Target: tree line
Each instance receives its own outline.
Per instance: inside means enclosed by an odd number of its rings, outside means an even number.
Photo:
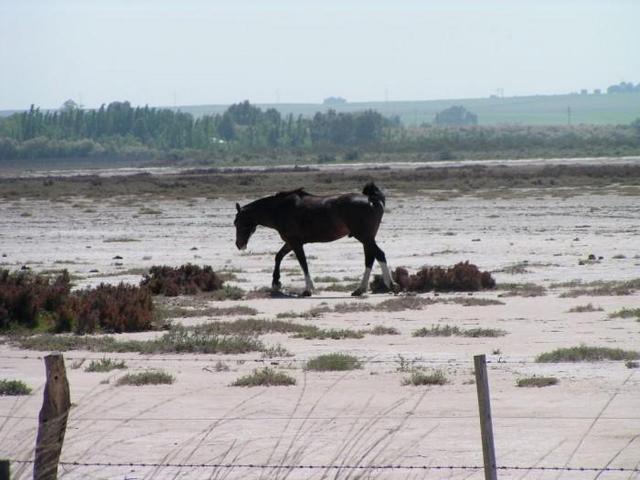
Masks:
[[[329,145],[339,147],[359,146],[381,141],[384,129],[392,123],[379,113],[371,110],[353,113],[319,112],[311,119],[292,115],[283,116],[275,109],[262,110],[247,101],[232,105],[223,114],[207,115],[196,118],[191,114],[164,108],[133,107],[127,101],[111,103],[92,110],[77,108],[73,102],[66,102],[61,110],[43,111],[33,106],[27,111],[14,114],[0,121],[0,159],[84,156],[96,156],[118,153],[128,156],[138,156],[151,149],[163,152],[188,149],[220,149],[229,144],[241,149],[309,148]]]

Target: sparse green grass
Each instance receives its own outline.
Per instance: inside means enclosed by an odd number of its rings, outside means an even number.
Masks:
[[[398,335],[401,333],[394,327],[389,327],[381,325],[378,325],[367,331],[368,334],[375,335]]]
[[[98,360],[92,360],[89,365],[85,368],[84,372],[108,372],[112,370],[119,369],[126,369],[127,367],[125,361],[116,361],[109,358],[103,358]]]
[[[325,313],[331,312],[331,308],[326,306],[318,306],[302,312],[295,312],[291,311],[278,313],[275,318],[304,318],[306,319],[317,318],[321,316]]]
[[[572,289],[559,295],[562,298],[574,298],[580,296],[624,296],[631,295],[640,288],[640,278],[624,281],[597,281],[585,283],[578,281],[569,282],[562,284],[555,284],[556,287],[568,287]]]
[[[502,297],[518,296],[527,297],[534,297],[546,295],[546,290],[544,286],[538,285],[531,283],[507,283],[503,284],[498,284],[496,288],[500,290],[506,291],[498,296]]]
[[[402,380],[402,385],[420,386],[427,385],[445,385],[448,381],[444,372],[437,370],[431,372],[427,372],[420,370],[413,370],[410,374]]]
[[[619,310],[610,314],[609,313],[609,318],[634,318],[640,322],[640,308],[623,308]]]
[[[487,298],[482,298],[470,296],[471,297],[456,297],[449,299],[447,299],[446,303],[450,303],[459,304],[465,306],[482,306],[501,305],[505,305],[505,303],[499,300]]]
[[[258,312],[256,309],[242,305],[219,308],[214,307],[196,308],[190,308],[166,306],[155,304],[155,315],[158,320],[164,320],[176,318],[207,317],[256,315]]]
[[[175,377],[161,370],[150,370],[145,372],[131,373],[119,378],[115,385],[119,386],[130,385],[135,386],[152,385],[169,384],[173,384],[175,380]]]
[[[315,328],[311,326],[293,322],[280,320],[275,320],[253,319],[240,319],[230,322],[211,322],[190,328],[196,332],[211,334],[228,335],[261,335],[269,333],[298,333]]]
[[[604,310],[600,307],[596,307],[591,303],[589,303],[585,305],[580,305],[573,307],[569,309],[568,313],[582,313],[593,312],[602,311]]]
[[[343,283],[335,282],[324,286],[323,289],[326,290],[341,292],[351,292],[356,290],[360,285],[358,282],[348,283]]]
[[[559,383],[559,380],[555,377],[543,377],[531,376],[533,377],[522,378],[517,380],[516,385],[519,387],[543,387],[555,385]]]
[[[358,369],[362,368],[362,363],[355,357],[347,354],[339,353],[334,353],[330,354],[326,354],[313,358],[306,362],[304,367],[306,370],[323,371],[342,371]]]
[[[143,207],[138,210],[138,215],[159,215],[163,213],[163,211],[158,209],[155,209],[147,207]]]
[[[278,344],[265,348],[262,352],[262,358],[271,358],[290,357],[294,355],[292,353],[280,344]]]
[[[234,381],[231,386],[251,387],[262,386],[290,386],[296,384],[296,379],[284,372],[280,372],[268,367],[266,367],[260,370],[256,369],[251,374],[243,376]]]
[[[566,362],[583,362],[609,360],[635,360],[640,358],[640,353],[636,351],[624,350],[618,348],[600,347],[592,347],[584,345],[577,346],[579,347],[560,348],[553,351],[541,354],[536,357],[536,362],[543,363]]]
[[[353,339],[360,339],[364,337],[364,333],[361,331],[356,331],[348,329],[321,329],[317,327],[308,327],[293,336],[294,338],[315,339],[331,339],[338,340],[350,338]]]
[[[262,351],[265,347],[258,339],[244,335],[222,335],[193,330],[182,327],[174,327],[159,338],[151,340],[125,340],[119,341],[111,337],[98,337],[67,335],[52,335],[48,334],[16,337],[11,341],[21,348],[42,351],[59,351],[82,350],[98,352],[137,352],[146,354],[159,353],[219,353],[224,354],[245,353],[253,351]]]
[[[224,285],[221,289],[216,290],[211,293],[211,298],[216,301],[233,300],[239,300],[244,297],[246,292],[242,289],[238,287],[234,286]]]
[[[468,329],[462,329],[456,326],[444,325],[436,325],[429,328],[424,327],[413,332],[412,336],[417,337],[439,337],[460,336],[477,338],[480,337],[497,337],[507,335],[506,331],[500,329],[484,328],[479,327]]]
[[[103,240],[103,243],[121,243],[138,242],[141,240],[133,238],[127,237],[111,237]]]
[[[14,396],[31,395],[32,389],[20,380],[0,380],[0,396]]]

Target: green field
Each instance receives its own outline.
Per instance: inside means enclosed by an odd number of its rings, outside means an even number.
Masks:
[[[323,111],[332,108],[340,112],[350,112],[368,109],[374,109],[386,116],[398,115],[405,125],[410,126],[433,122],[436,113],[453,105],[461,105],[478,115],[479,124],[484,125],[514,124],[531,125],[566,125],[568,121],[568,108],[571,108],[571,124],[627,124],[640,117],[640,93],[619,93],[621,94],[582,95],[578,94],[564,95],[541,95],[522,97],[411,101],[367,102],[349,103],[330,107],[322,104],[255,104],[263,109],[275,108],[284,114],[311,116],[318,111]],[[223,113],[229,105],[179,106],[180,111],[192,113],[196,116],[214,113]]]

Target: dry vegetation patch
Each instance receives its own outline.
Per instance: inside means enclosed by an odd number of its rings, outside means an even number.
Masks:
[[[31,395],[32,389],[28,386],[21,380],[6,380],[2,379],[4,380],[0,380],[0,396],[14,396]]]
[[[559,348],[550,352],[541,354],[536,357],[536,362],[543,363],[566,362],[584,362],[608,360],[613,360],[617,361],[624,360],[635,360],[640,358],[640,353],[636,351],[626,350],[617,348],[601,347],[594,347],[583,345],[567,348]]]
[[[362,364],[357,357],[351,355],[340,353],[332,353],[318,356],[307,361],[304,367],[306,370],[323,371],[342,371],[358,369],[362,369]]]
[[[496,285],[498,290],[504,290],[504,293],[499,294],[499,297],[509,297],[513,296],[532,297],[542,296],[546,295],[546,289],[544,286],[531,283],[505,283]]]
[[[594,312],[603,311],[603,310],[600,306],[596,307],[591,303],[589,303],[585,305],[580,305],[573,307],[569,309],[568,313],[583,313]]]
[[[552,287],[567,287],[572,289],[559,295],[562,298],[572,298],[580,296],[622,296],[631,295],[640,289],[640,278],[624,281],[601,281],[587,282],[575,281],[557,284],[553,284]]]
[[[497,337],[507,335],[506,331],[500,329],[484,328],[480,328],[462,329],[456,326],[444,325],[436,325],[429,328],[424,327],[417,330],[412,333],[412,336],[417,337],[441,337],[460,336],[477,338],[480,337]]]
[[[495,287],[495,281],[489,272],[481,272],[477,266],[467,262],[460,262],[452,267],[430,266],[421,267],[416,274],[410,274],[407,269],[400,267],[396,268],[392,275],[393,279],[403,291],[422,292],[434,291],[445,292],[468,291],[478,291],[484,289],[490,289]],[[379,279],[374,279],[372,286],[372,291],[385,291]]]
[[[253,373],[241,377],[234,381],[231,386],[251,387],[262,386],[291,386],[296,384],[296,379],[284,372],[280,372],[268,367],[261,369],[262,370],[257,369],[253,371]]]
[[[152,370],[144,372],[132,373],[128,374],[118,379],[116,383],[117,386],[124,386],[128,385],[135,386],[152,385],[173,384],[175,380],[175,377],[161,370]]]
[[[418,386],[431,385],[445,385],[448,381],[446,375],[440,370],[429,372],[417,369],[412,371],[409,375],[402,380],[402,385]]]
[[[560,381],[555,377],[543,377],[533,376],[531,377],[523,378],[516,380],[516,385],[519,387],[544,387],[548,386],[557,385]]]

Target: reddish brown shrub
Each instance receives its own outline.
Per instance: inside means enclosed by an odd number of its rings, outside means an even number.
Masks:
[[[66,269],[54,279],[44,275],[40,275],[25,271],[12,273],[7,270],[0,270],[0,330],[8,329],[12,325],[22,326],[28,328],[36,328],[42,316],[56,324],[59,317],[66,317],[68,308],[70,287],[70,278]]]
[[[15,327],[57,332],[73,331],[77,333],[88,333],[96,331],[118,332],[146,330],[152,328],[153,308],[151,295],[149,289],[121,284],[117,286],[101,285],[95,288],[72,292],[68,273],[64,271],[54,279],[44,275],[21,272],[12,273],[6,270],[0,270],[0,331]]]
[[[430,267],[423,267],[415,274],[410,274],[407,269],[398,266],[392,274],[393,279],[403,291],[423,292],[434,291],[477,291],[483,289],[490,289],[495,287],[495,281],[489,272],[481,272],[476,265],[467,262],[458,263],[452,267],[447,268],[438,266]],[[376,293],[388,291],[377,274],[371,285],[372,291]]]
[[[176,268],[167,266],[153,266],[150,270],[149,274],[144,276],[140,286],[147,286],[153,294],[163,294],[166,296],[176,296],[182,294],[195,294],[201,292],[208,292],[220,289],[223,285],[223,281],[213,270],[210,265],[201,267],[196,265],[187,264]]]
[[[119,283],[117,286],[102,284],[95,288],[85,290],[77,293],[76,312],[76,321],[73,329],[75,333],[87,333],[98,331],[116,333],[148,330],[152,328],[153,312],[152,298],[149,289]]]

